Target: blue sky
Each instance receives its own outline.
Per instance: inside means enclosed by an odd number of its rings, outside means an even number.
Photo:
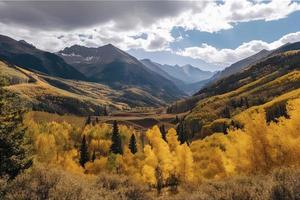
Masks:
[[[288,42],[295,42],[300,41],[300,1],[284,0],[271,0],[267,1],[255,0],[192,1],[36,1],[0,1],[0,34],[6,35],[18,40],[25,40],[39,48],[52,52],[56,52],[64,48],[75,44],[90,47],[98,47],[110,43],[140,59],[147,58],[162,64],[180,65],[191,64],[204,70],[214,71],[223,69],[231,64],[256,53],[263,49],[272,50]]]
[[[170,44],[170,48],[175,51],[193,46],[200,46],[204,43],[215,47],[219,49],[227,48],[232,49],[239,47],[242,43],[249,42],[253,40],[260,40],[269,43],[271,43],[290,33],[300,32],[300,11],[297,11],[284,18],[277,20],[271,21],[259,20],[247,22],[240,22],[233,24],[233,28],[226,30],[221,30],[217,32],[210,33],[197,30],[186,30],[181,27],[174,27],[172,30],[172,36],[175,38],[181,37],[183,38]],[[129,52],[139,58],[149,58],[157,62],[163,63],[184,65],[187,62],[198,67],[210,70],[212,71],[221,69],[227,66],[227,62],[223,65],[216,65],[205,62],[205,59],[202,60],[189,57],[183,57],[175,59],[173,54],[165,51],[160,53],[156,52],[148,52],[141,50],[130,50]]]
[[[222,30],[218,32],[214,33],[203,32],[196,30],[190,30],[186,31],[182,28],[175,28],[172,30],[172,34],[175,37],[182,36],[183,40],[178,41],[171,44],[172,49],[181,48],[198,45],[202,43],[206,43],[214,46],[218,48],[236,48],[242,44],[240,43],[247,42],[253,40],[262,40],[266,42],[272,42],[276,40],[289,33],[300,31],[300,11],[291,14],[286,18],[273,21],[267,21],[261,20],[246,22],[241,22],[233,25],[234,27],[228,30]]]
[[[172,34],[175,37],[182,36],[183,40],[178,41],[171,44],[173,49],[179,48],[183,48],[191,46],[198,46],[204,43],[209,44],[218,48],[236,48],[244,42],[248,42],[252,40],[262,40],[266,42],[272,42],[276,40],[289,33],[300,31],[300,11],[291,14],[286,18],[281,19],[273,21],[267,21],[261,20],[246,22],[241,22],[233,25],[233,28],[228,30],[222,30],[218,32],[213,33],[203,32],[196,30],[190,30],[186,31],[182,28],[175,28],[172,30]]]

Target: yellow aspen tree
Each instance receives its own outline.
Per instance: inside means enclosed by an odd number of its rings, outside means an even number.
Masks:
[[[177,146],[181,145],[180,144],[179,140],[178,142],[178,137],[175,129],[173,128],[172,128],[168,130],[166,138],[171,152],[176,150]]]
[[[143,181],[151,185],[155,185],[156,183],[155,169],[157,168],[158,164],[158,160],[154,152],[152,151],[151,146],[147,145],[144,148],[144,153],[145,157],[142,169],[142,177]]]
[[[193,180],[194,172],[194,167],[193,156],[191,151],[189,147],[185,142],[184,144],[176,146],[176,153],[178,162],[176,167],[179,174],[179,179],[184,182],[189,182]]]
[[[172,158],[173,156],[170,151],[168,144],[162,139],[160,131],[158,126],[154,126],[153,128],[148,130],[146,134],[156,156],[158,161],[159,167],[162,172],[162,176],[165,181],[171,174],[174,169],[173,162],[172,164],[173,159]]]

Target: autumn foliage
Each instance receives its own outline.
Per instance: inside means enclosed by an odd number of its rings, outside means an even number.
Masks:
[[[146,139],[143,143],[141,139],[141,133],[137,132],[132,128],[122,125],[118,125],[119,136],[122,141],[122,154],[115,154],[111,151],[113,127],[108,124],[87,125],[82,129],[73,127],[67,123],[37,123],[30,120],[26,122],[28,127],[27,132],[33,142],[35,154],[34,163],[45,163],[49,166],[54,166],[75,173],[96,175],[102,173],[111,173],[124,174],[139,182],[144,183],[152,188],[160,187],[161,188],[175,186],[185,183],[192,184],[200,183],[206,180],[217,180],[238,175],[266,174],[279,167],[300,167],[300,139],[299,135],[300,125],[300,98],[287,102],[288,118],[282,116],[275,121],[267,122],[264,108],[258,108],[252,112],[245,112],[235,117],[236,121],[243,124],[242,128],[228,128],[227,133],[216,133],[202,140],[197,140],[189,144],[181,142],[175,129],[172,128],[166,131],[165,141],[157,125],[145,132]],[[85,163],[84,168],[80,165],[80,149],[83,136],[85,135],[89,160]],[[135,136],[135,154],[130,145]]]

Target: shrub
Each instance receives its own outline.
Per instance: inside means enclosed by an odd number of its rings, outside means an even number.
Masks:
[[[115,200],[119,199],[124,200],[145,200],[150,199],[146,189],[143,186],[130,181],[128,177],[111,174],[102,174],[96,177],[89,175],[71,173],[57,168],[50,168],[43,166],[35,166],[24,173],[18,176],[12,181],[8,183],[4,180],[0,180],[0,195],[2,195],[1,199],[13,200],[26,199],[60,199],[71,200],[75,199],[80,200],[95,200],[99,199],[110,200]]]

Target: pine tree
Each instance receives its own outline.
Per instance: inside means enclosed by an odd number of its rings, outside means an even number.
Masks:
[[[249,105],[248,99],[249,98],[245,97],[245,102],[246,108],[247,108],[251,107]]]
[[[179,119],[177,115],[176,114],[175,122],[176,124],[179,123]]]
[[[183,124],[182,120],[177,127],[177,128],[176,132],[177,131],[178,139],[182,145],[183,144],[186,142],[187,142],[187,136],[185,132],[184,122]]]
[[[121,137],[119,133],[118,124],[117,126],[117,121],[114,121],[113,126],[112,139],[111,137],[112,143],[112,144],[110,148],[110,151],[115,154],[123,154],[122,145]]]
[[[231,116],[229,107],[226,106],[224,110],[223,111],[223,117],[226,118],[230,118]]]
[[[86,120],[85,125],[87,125],[91,124],[91,116],[88,116]]]
[[[133,134],[132,133],[129,144],[129,148],[132,154],[138,153],[137,152],[137,148],[135,135]]]
[[[92,157],[92,161],[94,162],[96,158],[96,154],[94,149]]]
[[[7,91],[2,88],[2,82],[0,79],[0,177],[6,175],[11,179],[18,175],[22,170],[28,168],[33,163],[29,155],[30,150],[27,144],[25,134],[25,129],[23,126],[23,117],[24,111],[20,103],[20,99],[14,94]]]
[[[104,116],[108,116],[108,113],[106,105],[104,108],[104,113],[103,114]]]
[[[84,135],[82,139],[82,141],[80,149],[80,160],[79,162],[82,167],[84,167],[85,163],[89,161],[89,157],[88,148],[86,140],[86,136]]]
[[[167,135],[165,128],[165,126],[163,125],[159,127],[161,128],[160,129],[161,135],[165,142],[166,140],[167,142],[166,137],[166,133]]]

